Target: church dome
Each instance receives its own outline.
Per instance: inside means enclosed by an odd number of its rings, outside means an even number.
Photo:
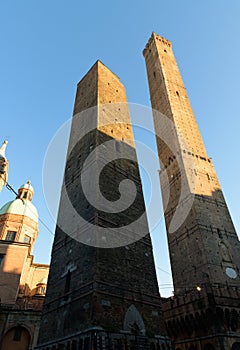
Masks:
[[[14,214],[26,216],[30,218],[36,222],[38,222],[38,213],[36,207],[31,203],[34,190],[29,180],[28,182],[20,187],[18,191],[18,197],[14,200],[7,203],[0,209],[0,215],[7,214]]]
[[[25,199],[20,199],[18,198],[5,204],[0,210],[0,215],[7,214],[15,214],[22,215],[26,216],[30,218],[36,222],[38,222],[38,213],[36,208],[29,200]]]

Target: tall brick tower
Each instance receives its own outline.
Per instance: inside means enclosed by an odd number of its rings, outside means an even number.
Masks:
[[[174,285],[175,296],[164,305],[166,318],[170,335],[176,340],[179,349],[232,349],[240,349],[239,336],[239,319],[240,257],[239,253],[240,245],[211,160],[207,154],[184,86],[172,49],[171,42],[153,33],[143,53],[146,61],[148,79],[156,133],[160,134],[163,127],[171,142],[170,146],[158,136],[157,143],[159,157],[162,163],[161,170],[161,184],[165,213],[165,219],[167,231]]]
[[[52,252],[49,280],[38,345],[37,349],[77,349],[81,350],[116,349],[149,349],[151,342],[153,349],[168,343],[162,315],[161,306],[153,258],[151,241],[149,236],[142,190],[125,90],[118,77],[98,60],[78,84],[72,122],[71,132],[56,231]],[[117,211],[113,206],[120,198],[121,184],[126,179],[130,180],[135,189],[134,199],[127,207]],[[93,201],[87,200],[83,186],[92,195]],[[126,202],[130,201],[132,193],[128,190],[124,197]],[[93,170],[83,179],[90,166]],[[142,218],[137,225],[130,228],[139,218]],[[98,180],[101,193],[99,193],[96,184]],[[101,203],[101,194],[107,202]],[[82,221],[74,221],[81,216]],[[107,156],[102,153],[107,149]],[[132,160],[126,159],[127,154]],[[104,206],[99,209],[99,203]],[[106,156],[109,160],[106,165]],[[70,199],[71,205],[67,204]],[[145,233],[141,236],[140,231]]]

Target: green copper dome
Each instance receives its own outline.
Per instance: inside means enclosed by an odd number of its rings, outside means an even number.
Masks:
[[[0,215],[7,214],[15,214],[22,215],[26,216],[30,218],[36,222],[38,222],[38,213],[36,208],[29,200],[25,199],[20,199],[18,198],[5,204],[0,210]]]

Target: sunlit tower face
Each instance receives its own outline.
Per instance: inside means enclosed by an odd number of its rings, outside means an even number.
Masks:
[[[211,284],[240,285],[239,272],[240,263],[239,259],[239,242],[211,160],[208,156],[189,101],[172,49],[171,42],[153,33],[144,51],[156,134],[165,126],[159,117],[159,112],[166,116],[171,122],[173,126],[172,130],[168,129],[166,133],[170,133],[176,150],[171,150],[161,139],[157,138],[158,155],[161,161],[161,183],[162,193],[165,209],[165,219],[167,230],[172,271],[175,290],[175,294],[182,294],[187,290],[192,290],[203,284]]]

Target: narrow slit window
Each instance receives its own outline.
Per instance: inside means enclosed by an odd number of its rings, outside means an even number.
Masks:
[[[0,254],[0,268],[3,264],[4,258],[5,258],[5,254]]]
[[[65,294],[69,292],[70,291],[71,277],[71,272],[68,270],[66,277],[65,284]]]

